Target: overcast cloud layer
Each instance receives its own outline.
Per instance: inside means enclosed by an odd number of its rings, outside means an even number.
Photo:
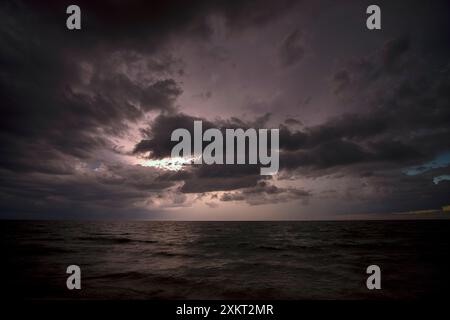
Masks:
[[[448,1],[378,1],[382,11],[382,31],[368,31],[365,25],[367,1],[244,1],[101,1],[78,1],[82,14],[82,31],[68,31],[65,26],[67,1],[3,1],[0,5],[0,180],[0,218],[244,219],[332,219],[367,213],[361,217],[390,217],[390,213],[434,209],[450,204],[450,22]],[[176,127],[192,130],[193,120],[203,120],[203,128],[280,128],[280,172],[274,176],[261,176],[256,165],[186,165],[180,170],[167,170],[171,149],[170,134]]]

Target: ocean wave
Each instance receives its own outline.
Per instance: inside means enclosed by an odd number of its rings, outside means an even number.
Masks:
[[[159,242],[156,240],[147,240],[135,239],[123,237],[102,237],[87,236],[83,237],[79,237],[75,238],[78,240],[85,241],[90,241],[102,243],[102,242],[123,244],[135,242],[138,243],[146,243],[150,244],[157,243]]]

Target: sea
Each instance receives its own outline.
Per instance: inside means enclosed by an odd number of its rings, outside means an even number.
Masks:
[[[305,299],[360,300],[409,300],[446,297],[450,282],[450,220],[421,220],[417,221],[313,221],[255,222],[89,221],[0,221],[0,244],[1,296],[10,299],[52,300],[67,299],[99,300],[110,299],[128,300],[143,299],[238,299],[290,300]],[[69,276],[66,272],[69,265],[78,265],[81,271],[81,290],[69,290],[65,284]],[[366,285],[369,265],[379,265],[381,289],[369,290]]]

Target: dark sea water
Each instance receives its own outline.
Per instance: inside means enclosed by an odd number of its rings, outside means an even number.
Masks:
[[[8,298],[33,299],[397,299],[446,298],[450,282],[450,221],[306,222],[30,222],[0,221],[2,294]],[[66,267],[72,264],[80,265],[82,272],[82,290],[66,290]],[[380,265],[382,275],[382,289],[370,291],[366,288],[366,267],[372,264]]]

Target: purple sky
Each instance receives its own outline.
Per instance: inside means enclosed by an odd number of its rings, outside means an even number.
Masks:
[[[104,2],[78,1],[82,15],[82,30],[68,31],[65,26],[67,2],[33,1],[5,1],[0,6],[0,93],[1,97],[0,218],[14,218],[238,220],[271,219],[364,219],[446,217],[444,212],[413,213],[419,210],[439,210],[450,203],[450,94],[450,26],[448,1],[378,1],[382,14],[382,30],[369,31],[366,27],[368,1],[221,1],[154,1]],[[280,128],[280,172],[272,177],[261,176],[255,166],[188,165],[176,170],[167,169],[171,150],[170,133],[177,128],[191,128],[194,120],[202,120],[206,126],[221,128]]]

